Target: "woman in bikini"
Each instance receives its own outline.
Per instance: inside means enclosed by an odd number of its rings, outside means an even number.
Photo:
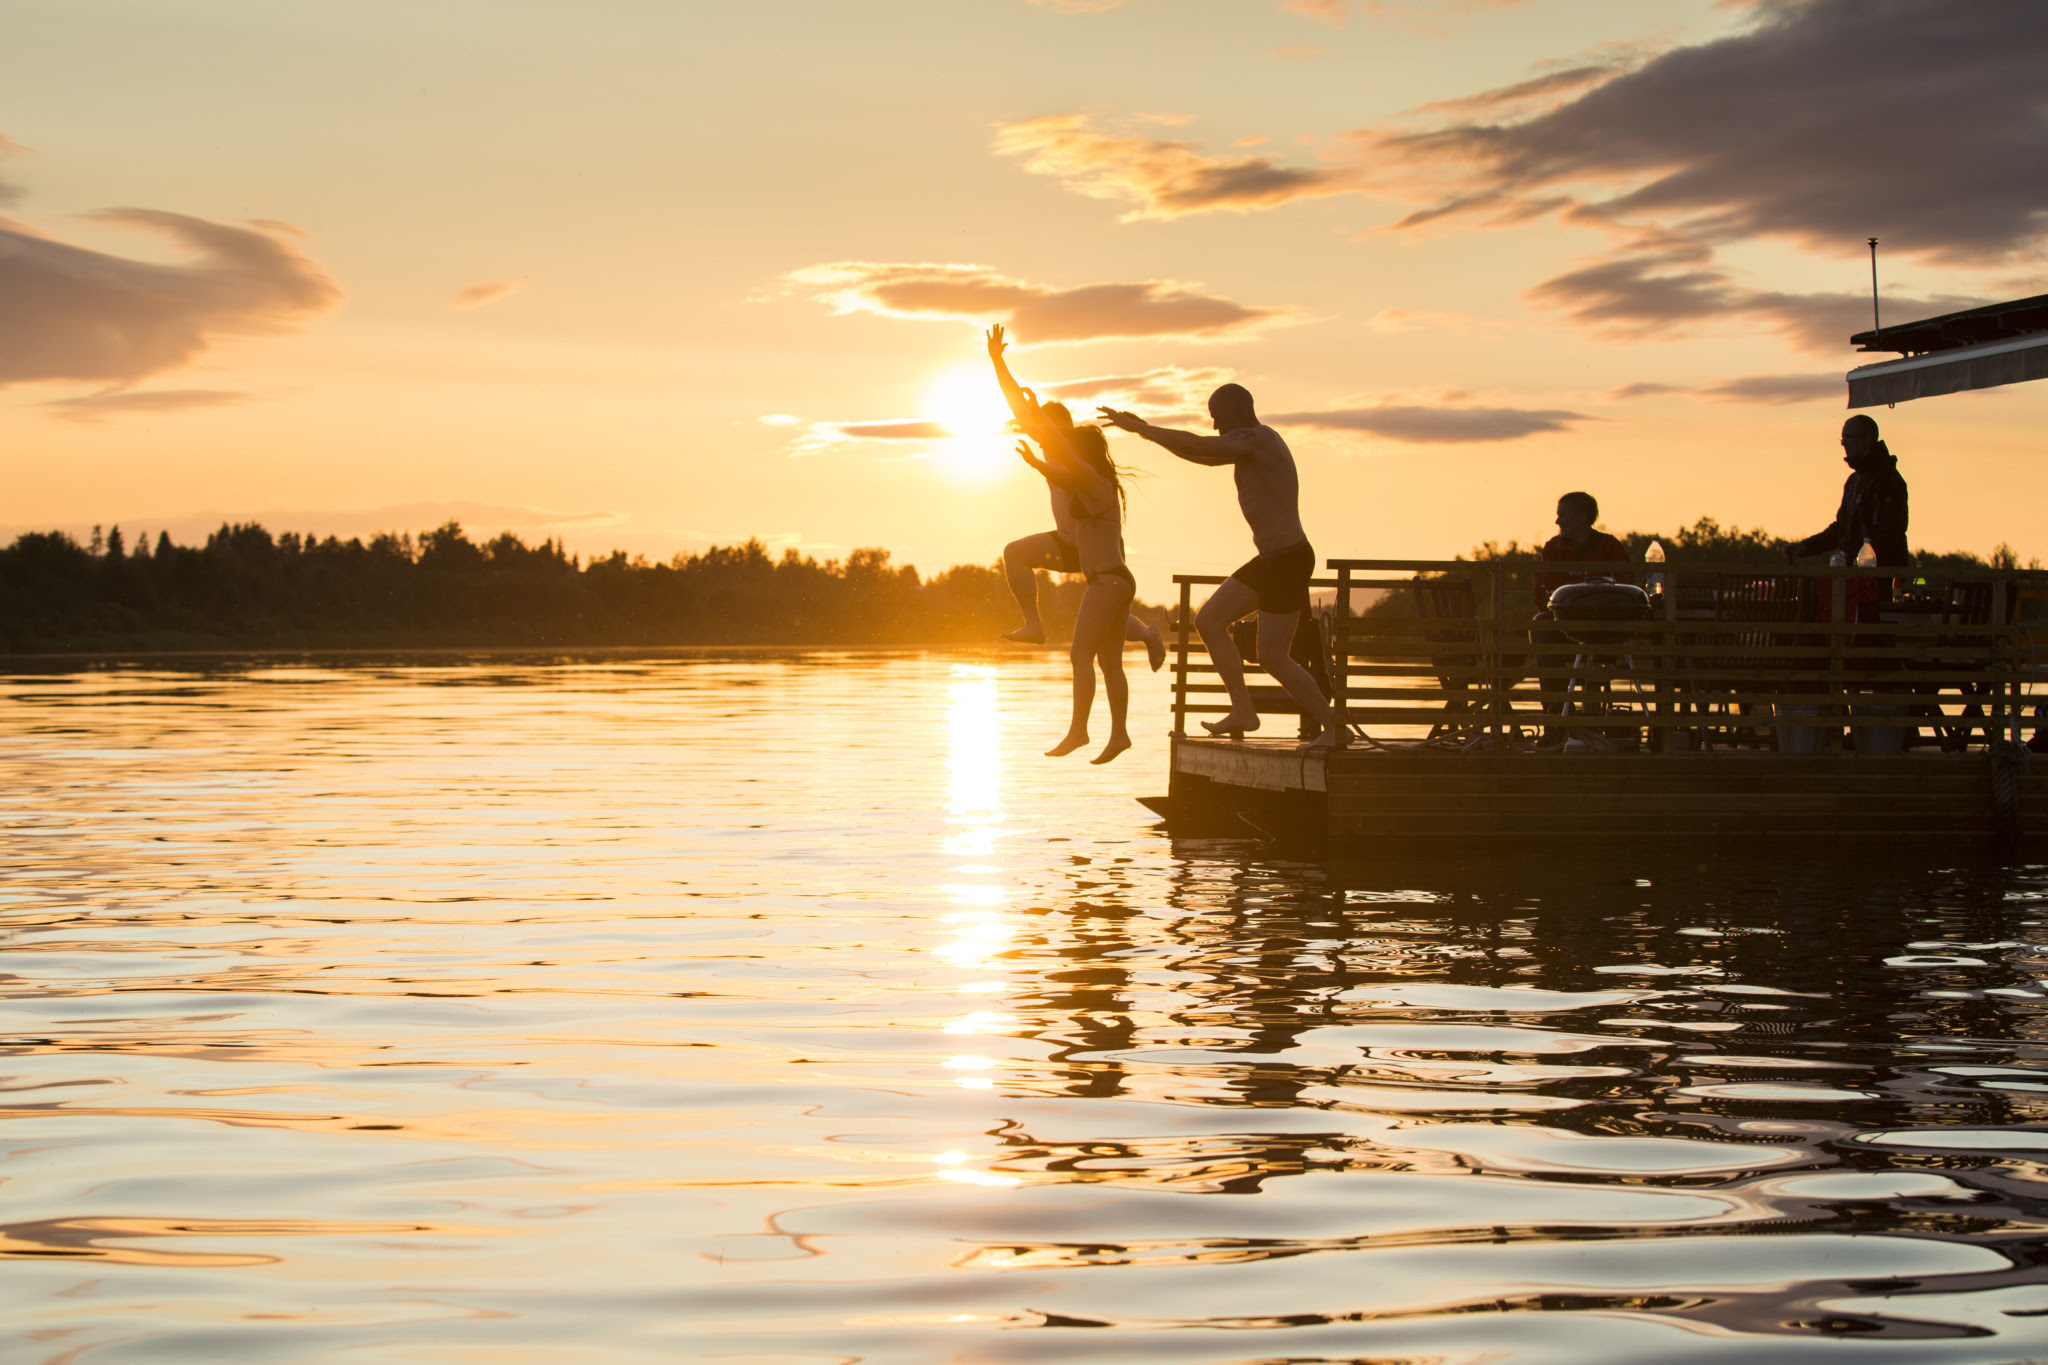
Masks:
[[[1045,569],[1068,574],[1080,572],[1069,495],[1056,483],[1049,488],[1055,529],[1014,540],[1003,548],[1003,563],[1006,579],[1025,621],[1021,628],[1004,633],[1003,638],[1025,644],[1044,644],[1045,632],[1037,604],[1037,584],[1034,570]],[[1019,385],[1009,370],[1004,354],[1007,343],[1000,323],[987,332],[987,351],[1006,401],[1020,425],[1033,414],[1047,418],[1072,435],[1075,425],[1067,407],[1054,401],[1039,405],[1030,391]],[[1145,644],[1151,669],[1156,673],[1164,664],[1166,649],[1159,628],[1129,615],[1124,624],[1123,639]],[[1098,431],[1090,426],[1079,439],[1087,440]]]
[[[1094,700],[1096,666],[1100,669],[1113,727],[1105,748],[1090,762],[1100,765],[1112,760],[1131,745],[1126,726],[1129,691],[1122,659],[1128,609],[1135,596],[1135,580],[1125,563],[1122,538],[1123,490],[1100,429],[1092,426],[1064,427],[1042,414],[1033,402],[1019,423],[1043,452],[1035,455],[1028,442],[1018,442],[1019,453],[1057,492],[1065,492],[1072,512],[1079,571],[1087,577],[1075,624],[1070,655],[1073,671],[1073,709],[1069,731],[1047,756],[1063,756],[1089,743],[1087,724]]]

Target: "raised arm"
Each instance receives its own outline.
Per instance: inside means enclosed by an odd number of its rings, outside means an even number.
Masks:
[[[986,334],[987,350],[1000,387],[1014,417],[1020,424],[1029,427],[1040,423],[1035,397],[1017,383],[1006,362],[1005,353],[1007,344],[1002,324],[994,324]]]
[[[1044,458],[1034,455],[1027,443],[1020,441],[1017,448],[1025,462],[1054,484],[1085,501],[1096,499],[1108,489],[1108,482],[1099,472],[1078,457],[1062,431],[1049,426],[1041,432],[1034,433],[1044,451]]]
[[[1130,432],[1161,446],[1183,459],[1206,466],[1233,465],[1255,454],[1249,445],[1231,435],[1206,436],[1191,432],[1154,426],[1132,413],[1101,406],[1098,411],[1104,420],[1122,430]]]

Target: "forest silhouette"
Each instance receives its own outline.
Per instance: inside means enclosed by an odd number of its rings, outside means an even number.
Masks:
[[[824,562],[791,549],[776,558],[757,540],[654,563],[621,552],[582,561],[553,539],[530,545],[510,532],[476,543],[453,521],[420,535],[380,534],[365,540],[278,534],[254,523],[224,525],[201,545],[177,546],[166,536],[129,548],[118,529],[85,545],[62,532],[26,533],[0,552],[0,645],[11,653],[273,648],[564,647],[714,645],[873,645],[983,643],[1014,622],[1015,607],[998,566],[961,565],[927,578],[875,547]],[[1069,627],[1080,585],[1041,585],[1050,628]]]
[[[11,654],[235,649],[984,644],[1015,623],[1016,610],[998,565],[959,565],[927,578],[879,548],[856,549],[843,560],[819,560],[791,549],[776,557],[757,540],[653,563],[620,551],[583,561],[552,539],[529,545],[508,531],[479,544],[454,521],[420,535],[382,534],[364,540],[270,532],[257,523],[225,524],[201,545],[176,546],[166,533],[130,549],[118,528],[84,545],[63,532],[28,533],[0,551],[0,648]],[[1637,560],[1653,538],[1663,542],[1674,566],[1690,560],[1777,561],[1785,540],[1704,520],[1667,536],[1632,531],[1622,536]],[[1040,595],[1052,639],[1068,635],[1082,584],[1041,575]],[[2003,545],[1988,561],[1971,554],[1919,555],[1922,570],[1953,573],[2012,561]],[[1468,552],[1473,560],[1507,560],[1512,576],[1524,578],[1537,557],[1530,548],[1489,543]],[[1164,627],[1169,609],[1140,603],[1132,611]],[[1378,609],[1402,611],[1408,594],[1391,594]]]

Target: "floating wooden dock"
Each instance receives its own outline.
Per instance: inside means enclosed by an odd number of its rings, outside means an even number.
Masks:
[[[1818,850],[1845,840],[1928,841],[1930,854],[1999,843],[2002,829],[1990,754],[1793,755],[1764,752],[1649,753],[1465,752],[1441,749],[1307,751],[1298,742],[1174,737],[1167,818],[1193,831],[1208,829],[1319,843],[1359,853],[1554,841],[1560,845],[1693,842],[1740,844],[1761,840],[1809,841]],[[2048,848],[2048,760],[2020,767],[2017,841]]]
[[[1175,722],[1168,797],[1146,802],[1180,830],[1259,834],[1353,854],[1513,845],[1802,843],[1822,850],[1860,841],[1926,846],[1930,858],[1970,849],[2048,849],[2048,755],[2030,756],[2023,729],[2036,723],[2030,687],[2047,680],[2023,607],[2048,595],[2048,575],[2015,571],[1895,592],[1889,575],[1856,570],[1758,571],[1755,566],[1664,566],[1655,615],[1559,663],[1557,638],[1505,611],[1505,572],[1466,562],[1330,561],[1322,650],[1343,742],[1319,749],[1275,734],[1296,728],[1294,706],[1254,666],[1248,669],[1264,723],[1250,738],[1189,734],[1189,718],[1228,709],[1192,624],[1193,589],[1221,580],[1184,575],[1174,656]],[[1395,593],[1414,593],[1415,610],[1386,602]],[[1372,588],[1380,608],[1359,607],[1360,587]]]

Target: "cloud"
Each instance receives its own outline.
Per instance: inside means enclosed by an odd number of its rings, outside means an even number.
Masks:
[[[888,420],[860,422],[822,423],[817,428],[820,432],[854,440],[930,440],[945,439],[953,434],[943,423],[922,419],[893,419]]]
[[[1841,403],[1847,396],[1846,382],[1841,374],[1819,374],[1815,375],[1767,375],[1725,379],[1703,387],[1700,392],[1714,401],[1745,404],[1782,405],[1829,400]]]
[[[1845,351],[1849,335],[1869,327],[1869,297],[1853,293],[1793,294],[1745,287],[1716,262],[1711,250],[1695,241],[1668,240],[1598,260],[1540,283],[1526,293],[1531,302],[1558,312],[1587,329],[1628,340],[1682,336],[1698,324],[1716,321],[1745,323],[1781,335],[1802,350],[1818,353]],[[1924,299],[1890,297],[1886,306],[1896,316],[1925,316],[1972,306],[1976,300],[1944,296]]]
[[[1132,375],[1101,376],[1034,386],[1034,391],[1043,399],[1076,404],[1085,403],[1141,409],[1181,412],[1202,410],[1211,391],[1234,378],[1233,371],[1220,367],[1186,369],[1168,366]]]
[[[1030,0],[1034,5],[1069,14],[1105,12],[1121,6],[1127,0]]]
[[[250,400],[252,395],[238,391],[203,389],[139,391],[113,388],[86,395],[52,401],[39,406],[50,409],[52,415],[73,422],[96,423],[115,416],[135,414],[170,414],[206,408],[236,405]]]
[[[1697,387],[1651,382],[1633,383],[1613,391],[1608,397],[1618,401],[1675,394],[1692,394],[1714,402],[1778,406],[1820,401],[1840,402],[1846,396],[1845,381],[1840,373],[1751,376],[1719,380]]]
[[[1407,27],[1437,27],[1445,16],[1467,16],[1482,9],[1512,7],[1523,0],[1359,0],[1355,9],[1372,19],[1396,21]],[[1344,23],[1353,6],[1349,0],[1283,0],[1281,10],[1340,26]]]
[[[26,155],[29,149],[0,132],[0,159]],[[0,207],[7,206],[19,201],[24,193],[20,187],[9,182],[0,181]]]
[[[1411,225],[1455,214],[1506,216],[1573,207],[1616,223],[1652,223],[1711,244],[1765,236],[1836,254],[1855,250],[1872,234],[1891,248],[1947,264],[1993,265],[2036,250],[2048,221],[2048,112],[2039,73],[2048,67],[2048,6],[2030,0],[1757,0],[1753,28],[1617,68],[1578,96],[1518,122],[1474,118],[1416,130],[1370,129],[1359,135],[1384,184],[1411,191],[1436,188],[1435,202],[1403,222]],[[1471,111],[1488,113],[1480,95]]]
[[[1474,320],[1469,314],[1451,311],[1425,311],[1384,309],[1377,312],[1369,322],[1373,329],[1380,332],[1395,333],[1429,330],[1470,331]]]
[[[1471,444],[1507,442],[1543,433],[1569,431],[1574,424],[1596,419],[1566,410],[1470,406],[1463,407],[1384,404],[1370,407],[1276,414],[1264,419],[1273,426],[1305,426],[1330,430],[1367,433],[1406,444]]]
[[[1628,401],[1641,398],[1693,392],[1689,386],[1655,382],[1635,382],[1613,390],[1607,396],[1612,401]]]
[[[220,335],[277,333],[336,305],[342,292],[323,269],[287,241],[282,226],[234,227],[173,213],[131,208],[93,214],[98,221],[159,232],[195,257],[180,266],[138,261],[60,242],[0,219],[0,352],[0,385],[37,380],[93,380],[127,384],[179,366],[202,354]]]
[[[1357,174],[1348,168],[1307,169],[1282,166],[1265,157],[1218,158],[1206,154],[1191,143],[1099,132],[1086,115],[1059,115],[1003,125],[993,144],[998,155],[1020,157],[1027,172],[1059,178],[1067,188],[1089,197],[1132,200],[1138,204],[1122,220],[1164,219],[1208,211],[1265,209],[1300,199],[1355,192],[1361,188]]]
[[[1428,103],[1416,108],[1412,114],[1444,116],[1507,112],[1528,113],[1531,106],[1555,102],[1562,96],[1612,77],[1620,70],[1620,59],[1599,62],[1570,64],[1522,81],[1470,95]]]
[[[472,309],[500,300],[522,289],[525,281],[517,280],[500,280],[479,283],[464,287],[456,292],[450,300],[450,306],[459,309]]]
[[[1112,338],[1170,338],[1206,340],[1240,336],[1293,319],[1296,309],[1247,305],[1201,292],[1197,285],[1171,281],[1090,284],[1066,289],[1022,281],[978,265],[873,263],[856,261],[824,264],[792,272],[785,279],[785,288],[830,304],[839,314],[866,312],[892,317],[1005,321],[1016,333],[1018,342],[1032,344]]]

